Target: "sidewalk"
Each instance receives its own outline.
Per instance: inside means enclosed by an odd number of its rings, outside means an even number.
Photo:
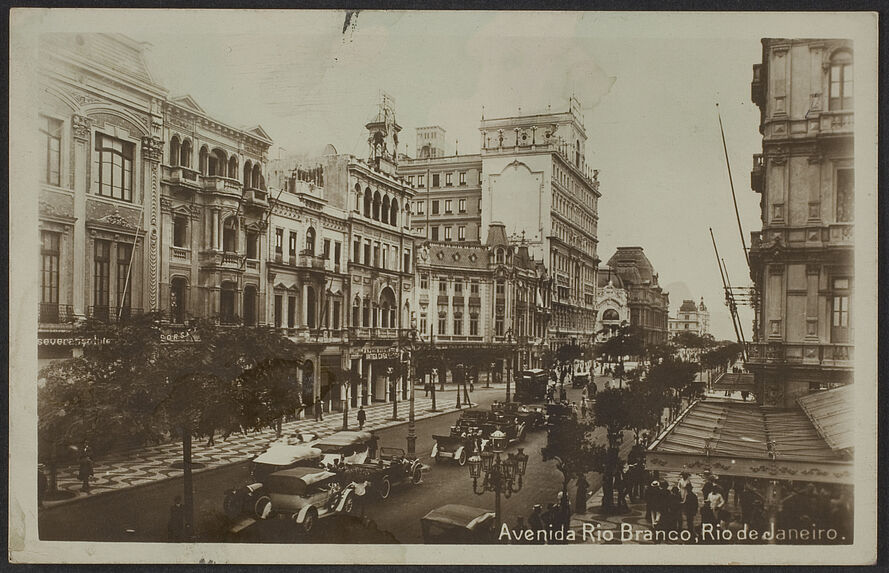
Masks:
[[[109,455],[94,462],[94,473],[90,495],[80,491],[82,484],[77,478],[78,468],[77,464],[59,468],[57,476],[58,489],[75,495],[61,500],[44,500],[44,506],[50,507],[101,494],[182,476],[182,468],[172,467],[175,462],[182,464],[182,442],[172,442]],[[195,473],[245,461],[263,452],[276,437],[275,429],[268,428],[260,431],[231,435],[225,440],[217,436],[215,445],[207,446],[206,440],[193,440],[192,451],[193,472]],[[398,401],[398,420],[392,421],[392,403],[377,403],[364,407],[367,414],[364,430],[378,430],[408,423],[409,401]],[[342,412],[326,412],[322,421],[315,421],[313,417],[284,423],[281,430],[284,435],[305,431],[313,432],[323,437],[342,429]],[[456,396],[452,387],[437,395],[436,404],[438,412],[431,412],[432,400],[422,396],[422,388],[416,389],[415,404],[415,421],[455,412]],[[357,430],[356,409],[349,408],[349,430]]]

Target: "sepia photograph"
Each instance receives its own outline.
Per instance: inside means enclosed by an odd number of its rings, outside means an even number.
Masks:
[[[10,134],[10,179],[9,560],[21,563],[269,563],[514,564],[612,563],[867,564],[876,561],[877,14],[870,13],[475,12],[338,10],[123,10],[18,8],[10,18]]]

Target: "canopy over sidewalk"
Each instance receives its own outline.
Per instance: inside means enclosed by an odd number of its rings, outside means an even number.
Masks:
[[[753,392],[755,388],[753,373],[737,373],[727,372],[722,374],[713,382],[712,387],[715,390],[744,391]]]

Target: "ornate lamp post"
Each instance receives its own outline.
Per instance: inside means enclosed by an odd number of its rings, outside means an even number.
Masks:
[[[408,347],[409,353],[408,372],[407,376],[409,387],[409,419],[407,437],[407,456],[412,459],[416,457],[416,441],[417,439],[415,425],[415,387],[412,377],[415,344],[417,337],[417,332],[414,319],[411,324],[409,343]]]
[[[511,401],[511,375],[510,377],[511,364],[513,356],[511,352],[508,361],[507,359],[506,378],[506,401],[507,403]],[[506,341],[511,350],[514,342],[512,330],[511,328],[506,331]]]
[[[517,453],[509,453],[505,459],[501,457],[508,443],[505,434],[498,430],[491,435],[492,445],[492,451],[484,451],[479,455],[472,456],[468,461],[470,476],[473,480],[473,492],[477,495],[482,495],[487,492],[495,492],[495,505],[496,525],[499,529],[501,522],[501,493],[508,499],[514,493],[520,491],[523,485],[522,479],[527,467],[529,456],[523,453],[523,448],[519,448]]]

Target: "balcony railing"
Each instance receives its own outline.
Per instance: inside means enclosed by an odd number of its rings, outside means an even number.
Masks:
[[[123,321],[142,314],[143,310],[139,308],[125,307],[99,306],[91,306],[88,310],[88,316],[93,319],[105,322],[113,323],[119,320]]]
[[[204,191],[234,194],[240,196],[242,187],[241,183],[236,179],[216,175],[212,176],[203,176],[203,187]]]
[[[246,268],[251,271],[258,271],[259,269],[259,260],[253,259],[248,258],[246,261]]]
[[[751,178],[751,189],[758,193],[763,193],[764,173],[765,173],[763,156],[762,154],[753,154],[753,165],[750,176]]]
[[[395,328],[373,327],[349,327],[349,332],[350,338],[357,339],[372,339],[395,340],[399,339],[399,329]]]
[[[854,345],[837,343],[827,344],[768,342],[764,343],[747,343],[748,361],[755,364],[789,364],[808,365],[824,367],[851,368],[854,361]]]
[[[264,206],[268,206],[268,192],[265,190],[253,188],[249,188],[245,190],[244,196],[247,203],[260,205]]]
[[[186,190],[195,190],[200,189],[201,185],[199,181],[200,173],[187,167],[178,166],[165,167],[165,179],[171,184]]]
[[[848,111],[835,111],[823,112],[820,117],[820,131],[822,135],[852,135],[854,127],[854,112],[850,110]]]
[[[181,247],[171,246],[170,251],[171,260],[174,262],[179,262],[186,263],[190,262],[191,254],[190,249]]]
[[[39,303],[39,310],[38,315],[40,324],[60,324],[71,323],[75,320],[71,305],[62,305],[55,303]]]

